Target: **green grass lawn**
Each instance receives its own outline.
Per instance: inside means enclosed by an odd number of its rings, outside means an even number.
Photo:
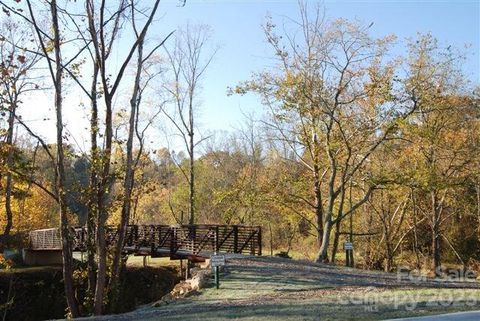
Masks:
[[[117,316],[110,320],[146,320],[151,321],[174,320],[296,320],[380,320],[392,318],[425,315],[479,309],[480,293],[479,289],[445,288],[428,288],[416,286],[363,286],[352,283],[343,273],[358,273],[350,269],[337,269],[338,276],[331,277],[326,273],[333,268],[325,267],[317,271],[315,265],[312,272],[308,266],[291,268],[286,260],[280,261],[272,259],[280,264],[272,266],[265,262],[258,266],[251,267],[254,260],[244,261],[238,260],[229,268],[229,272],[221,275],[221,285],[219,290],[211,287],[202,290],[197,294],[158,308],[144,308],[121,317]],[[358,278],[372,277],[372,272],[358,274]],[[378,278],[385,278],[385,274],[378,273]]]
[[[62,270],[61,266],[55,265],[51,266],[32,266],[18,267],[7,269],[0,269],[0,276],[3,275],[11,275],[29,273],[33,273],[31,274],[42,272],[47,272],[62,271]]]
[[[148,256],[146,258],[146,262],[147,266],[154,267],[163,267],[168,266],[177,267],[181,266],[178,260],[169,260],[171,259],[167,257],[161,258],[152,258]],[[128,258],[127,262],[127,266],[143,266],[144,258],[143,256],[138,256],[130,255]]]
[[[219,320],[232,319],[255,320],[380,320],[390,318],[432,314],[458,311],[479,308],[480,291],[472,289],[467,290],[459,289],[412,289],[404,290],[365,288],[338,288],[322,284],[306,286],[300,282],[286,282],[280,283],[276,280],[259,279],[252,275],[244,273],[233,273],[223,277],[220,291],[213,288],[205,289],[200,295],[164,308],[170,311],[169,315],[148,320]]]

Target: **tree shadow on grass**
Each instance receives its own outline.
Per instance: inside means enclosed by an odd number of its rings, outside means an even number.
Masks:
[[[259,262],[270,263],[267,265],[249,265],[239,261],[233,261],[229,269],[239,271],[243,275],[253,275],[259,279],[254,282],[271,282],[269,281],[292,283],[299,282],[305,284],[313,283],[334,286],[368,286],[393,288],[412,287],[455,288],[480,288],[479,282],[467,282],[461,281],[424,279],[413,277],[410,279],[404,275],[401,279],[396,273],[388,273],[380,271],[366,271],[355,269],[346,269],[341,267],[315,263],[274,258],[268,258],[261,257],[250,259],[252,263]]]
[[[447,306],[443,305],[432,306],[430,301],[424,301],[416,302],[415,305],[409,304],[390,305],[368,301],[346,302],[325,302],[308,300],[310,301],[296,301],[269,303],[258,302],[254,304],[234,305],[208,304],[198,303],[194,306],[174,306],[162,308],[166,310],[149,311],[148,316],[144,315],[141,319],[150,321],[159,320],[213,320],[225,320],[234,319],[257,320],[370,320],[382,320],[390,318],[405,317],[444,313],[465,310],[478,309],[479,305],[453,305]]]

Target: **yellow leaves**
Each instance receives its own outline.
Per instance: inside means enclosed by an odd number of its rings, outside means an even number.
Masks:
[[[394,99],[392,92],[393,88],[393,80],[395,68],[394,64],[383,65],[380,59],[375,59],[366,71],[368,79],[364,84],[364,90],[366,94],[365,105],[374,108],[378,107]]]
[[[3,269],[7,270],[11,269],[14,265],[14,262],[12,260],[8,259],[6,259],[1,253],[0,256],[0,270]]]
[[[52,198],[33,186],[29,192],[29,196],[22,200],[16,199],[14,198],[12,202],[13,220],[13,224],[15,232],[28,231],[34,229],[46,228],[58,225],[57,204]],[[5,221],[5,211],[4,207],[0,207],[0,226],[4,227]]]
[[[454,131],[450,131],[444,134],[444,139],[447,146],[453,147],[461,145],[468,139],[468,135],[467,130],[463,130],[461,129]]]
[[[48,40],[44,42],[45,44],[45,53],[50,54],[48,53],[52,53],[55,48],[55,44],[54,41],[50,40]]]
[[[234,87],[228,87],[227,91],[227,95],[230,96],[234,94],[244,95],[248,92],[248,88],[244,86],[240,85],[238,85]]]
[[[288,70],[285,75],[285,80],[283,84],[284,86],[289,87],[296,85],[298,77],[295,75],[294,75],[292,71]]]

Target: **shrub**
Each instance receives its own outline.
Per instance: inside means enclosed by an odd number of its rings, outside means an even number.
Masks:
[[[6,270],[10,269],[14,266],[14,262],[12,260],[8,259],[6,259],[1,253],[0,255],[0,270],[2,269],[6,269]]]

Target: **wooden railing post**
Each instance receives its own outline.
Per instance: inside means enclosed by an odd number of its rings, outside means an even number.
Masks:
[[[131,238],[133,239],[132,242],[132,246],[137,247],[138,245],[138,230],[139,226],[138,225],[134,225],[133,237]]]
[[[190,231],[189,233],[190,239],[191,252],[194,254],[198,254],[196,252],[195,246],[196,234],[196,225],[193,225],[189,227]]]
[[[219,248],[219,227],[217,226],[215,226],[215,254],[217,254],[218,253],[220,249]]]
[[[261,256],[262,254],[262,229],[260,226],[258,229],[257,239],[258,245],[258,255]]]
[[[234,253],[238,253],[238,226],[236,225],[233,226],[234,242]]]
[[[175,237],[176,232],[176,228],[175,227],[171,227],[169,231],[170,233],[170,256],[174,256],[173,255],[175,251],[175,243],[176,235]]]
[[[250,255],[255,255],[255,237],[254,237],[257,232],[255,231],[250,232],[253,234],[250,241]]]

